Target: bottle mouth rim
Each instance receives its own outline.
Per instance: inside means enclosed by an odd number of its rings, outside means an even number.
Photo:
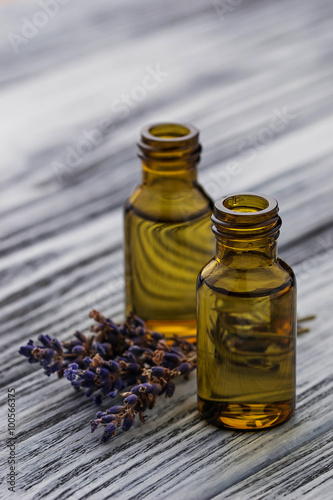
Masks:
[[[141,130],[141,139],[145,144],[153,146],[158,144],[159,147],[168,149],[168,147],[173,148],[182,143],[189,145],[193,142],[197,143],[199,135],[199,129],[188,123],[164,122],[159,122],[144,126]]]
[[[215,203],[214,207],[215,209],[215,215],[222,218],[222,220],[228,218],[228,215],[237,219],[239,223],[245,223],[249,220],[257,219],[271,215],[278,213],[278,203],[276,199],[270,196],[261,193],[247,192],[241,192],[243,193],[232,194],[219,198]]]
[[[139,153],[138,155],[146,165],[152,166],[156,169],[164,168],[171,169],[179,169],[181,164],[187,168],[193,168],[200,160],[201,147],[199,143],[199,130],[192,125],[187,123],[165,122],[149,124],[142,128],[140,139],[138,143]]]
[[[242,192],[237,194],[232,194],[219,198],[214,205],[214,213],[212,216],[213,228],[213,232],[217,235],[229,237],[234,236],[238,238],[245,238],[251,236],[260,236],[278,233],[282,221],[278,215],[279,209],[277,200],[274,198],[261,193],[247,192]]]

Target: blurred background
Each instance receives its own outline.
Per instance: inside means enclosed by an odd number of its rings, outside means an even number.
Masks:
[[[333,3],[329,0],[182,0],[112,0],[13,0],[0,3],[1,35],[0,57],[1,167],[1,248],[0,255],[1,297],[7,332],[14,328],[22,340],[46,330],[52,336],[67,337],[70,331],[88,324],[88,311],[95,307],[120,320],[123,313],[122,204],[140,179],[140,163],[136,156],[136,145],[141,127],[151,122],[168,120],[193,123],[200,129],[203,151],[199,180],[213,198],[242,190],[263,192],[279,199],[283,224],[280,240],[281,255],[296,269],[299,278],[301,314],[311,309],[310,283],[314,286],[318,270],[322,268],[321,285],[332,256],[333,50]]]

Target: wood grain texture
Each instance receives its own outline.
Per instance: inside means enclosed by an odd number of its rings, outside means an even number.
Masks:
[[[32,20],[41,7],[36,0],[1,3],[0,79],[1,139],[0,231],[1,369],[1,422],[6,422],[7,387],[15,387],[17,402],[17,493],[8,492],[6,482],[8,448],[3,449],[1,498],[50,499],[232,499],[236,500],[290,498],[331,500],[333,488],[333,342],[332,338],[333,204],[332,198],[333,118],[333,5],[331,1],[252,0],[240,2],[178,1],[70,0],[15,53],[8,37],[10,33],[21,34],[23,18]],[[74,391],[65,380],[47,379],[37,367],[28,365],[17,353],[19,346],[42,332],[67,340],[74,330],[89,327],[88,312],[93,306],[120,321],[124,312],[122,238],[122,204],[141,177],[135,146],[140,128],[146,123],[164,120],[189,121],[199,126],[204,149],[199,179],[213,198],[245,189],[274,195],[279,201],[283,223],[280,239],[280,253],[296,270],[298,281],[298,307],[300,315],[316,313],[318,318],[298,341],[297,412],[284,426],[262,433],[240,433],[218,430],[201,421],[197,414],[195,379],[179,383],[174,398],[155,407],[144,426],[138,422],[132,432],[122,433],[102,447],[96,435],[89,434],[89,422],[96,410],[92,403]],[[99,129],[105,119],[111,122],[98,144],[79,156],[75,168],[66,164],[67,147],[78,150],[88,131]],[[121,113],[118,105],[124,94],[132,96],[150,71],[160,68],[164,75],[142,100],[131,98],[131,104]],[[1,437],[5,445],[8,429],[2,424]]]

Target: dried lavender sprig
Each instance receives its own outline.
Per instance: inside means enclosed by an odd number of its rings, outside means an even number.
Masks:
[[[97,353],[93,359],[85,358],[86,365],[85,369],[80,368],[76,363],[71,364],[65,371],[65,375],[75,388],[85,388],[87,397],[92,397],[96,404],[100,404],[104,396],[114,397],[128,386],[134,385],[147,382],[147,377],[146,370],[151,367],[161,365],[165,368],[172,370],[187,361],[187,357],[191,354],[191,360],[196,351],[193,345],[178,339],[175,340],[172,346],[168,346],[164,340],[159,339],[157,342],[150,339],[149,342],[150,348],[136,345],[132,345],[122,356],[118,356],[113,360],[106,361]]]
[[[64,352],[62,344],[56,338],[52,338],[48,335],[40,335],[38,338],[42,345],[36,346],[31,338],[28,342],[26,346],[20,346],[19,353],[28,358],[28,362],[32,364],[39,362],[44,369],[46,375],[49,376],[53,373],[57,372],[59,377],[63,374],[65,368],[73,361],[77,361],[80,355],[70,351]]]
[[[310,331],[310,328],[308,327],[304,327],[301,325],[305,322],[311,321],[315,319],[316,319],[316,315],[310,315],[300,318],[297,319],[297,335],[302,335],[300,334],[306,333]]]
[[[104,426],[104,432],[100,441],[105,442],[115,435],[117,429],[121,426],[123,430],[128,431],[133,425],[137,415],[143,424],[146,419],[145,411],[154,407],[158,396],[165,394],[165,398],[173,396],[175,389],[174,378],[181,375],[188,377],[189,373],[196,368],[196,357],[192,355],[187,358],[187,360],[171,370],[162,366],[155,366],[144,371],[144,375],[148,378],[148,382],[139,384],[135,386],[128,392],[122,394],[123,400],[123,404],[112,407],[103,412],[97,412],[95,419],[90,421],[91,429],[93,433],[100,425]]]
[[[92,358],[85,358],[86,368],[80,368],[76,363],[70,364],[65,371],[65,375],[75,388],[83,388],[87,397],[92,397],[96,404],[100,404],[104,396],[115,397],[119,391],[123,390],[128,385],[136,381],[141,374],[142,370],[139,364],[130,363],[124,367],[124,363],[120,363],[115,360],[109,360],[105,361],[98,353]]]
[[[177,365],[187,352],[196,349],[190,344],[176,340],[171,348],[167,345],[163,335],[157,332],[151,332],[145,329],[144,322],[133,314],[129,315],[124,324],[118,325],[95,310],[91,310],[89,316],[98,322],[91,329],[95,335],[88,337],[79,331],[75,331],[73,340],[62,342],[47,335],[40,335],[39,339],[42,345],[35,345],[31,339],[27,345],[20,348],[19,353],[27,357],[30,363],[40,363],[48,376],[56,372],[60,378],[65,375],[75,388],[83,388],[88,397],[92,396],[96,404],[100,404],[104,396],[114,397],[127,386],[146,382],[146,376],[142,375],[143,370],[157,364],[159,360],[154,359],[155,351],[165,352],[164,365],[172,368]]]
[[[94,337],[88,338],[81,332],[78,331],[73,334],[75,338],[70,341],[62,342],[55,338],[52,338],[48,335],[40,335],[38,338],[42,345],[34,345],[33,340],[29,340],[28,344],[19,348],[19,353],[28,358],[29,363],[39,363],[44,369],[46,375],[49,376],[56,372],[59,378],[63,376],[65,370],[71,363],[75,363],[80,366],[84,366],[83,360],[90,354],[94,355],[99,349],[99,344],[94,341]],[[105,351],[109,351],[109,346],[106,346]]]
[[[75,331],[73,340],[62,342],[55,338],[52,338],[48,335],[40,335],[38,338],[42,345],[35,345],[33,340],[29,340],[28,344],[20,348],[19,353],[28,358],[29,363],[40,363],[45,369],[47,375],[57,372],[59,377],[63,375],[64,369],[68,367],[70,363],[77,363],[80,368],[85,368],[86,364],[84,361],[87,358],[93,358],[95,354],[99,354],[106,360],[112,359],[116,356],[125,352],[129,346],[136,345],[149,347],[163,338],[163,335],[153,332],[149,332],[144,329],[144,322],[133,314],[128,317],[123,325],[118,325],[95,310],[92,310],[89,315],[99,323],[91,328],[95,335],[88,337],[79,331]]]

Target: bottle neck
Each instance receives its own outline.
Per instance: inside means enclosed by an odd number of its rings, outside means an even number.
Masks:
[[[242,241],[231,239],[217,238],[216,243],[216,256],[219,262],[228,266],[242,267],[242,263],[246,263],[246,267],[257,267],[270,265],[277,260],[277,242],[275,237],[264,237],[259,239],[253,240],[251,239]]]
[[[165,188],[169,185],[175,188],[178,186],[191,187],[197,180],[197,166],[189,165],[180,165],[179,168],[166,169],[162,165],[154,163],[148,164],[142,160],[142,183],[146,185],[157,187],[160,185]]]
[[[269,265],[277,260],[277,240],[281,224],[281,220],[278,214],[278,205],[275,199],[268,196],[251,193],[244,193],[237,195],[230,195],[216,201],[212,218],[213,225],[212,229],[216,237],[216,256],[220,262],[228,266],[246,269]]]
[[[139,156],[142,161],[142,179],[144,184],[149,185],[165,190],[191,186],[197,181],[197,168],[200,158],[201,147],[199,143],[199,133],[196,128],[188,124],[184,125],[173,123],[164,123],[160,124],[154,124],[146,127],[142,130],[140,140],[138,144],[139,152]]]

